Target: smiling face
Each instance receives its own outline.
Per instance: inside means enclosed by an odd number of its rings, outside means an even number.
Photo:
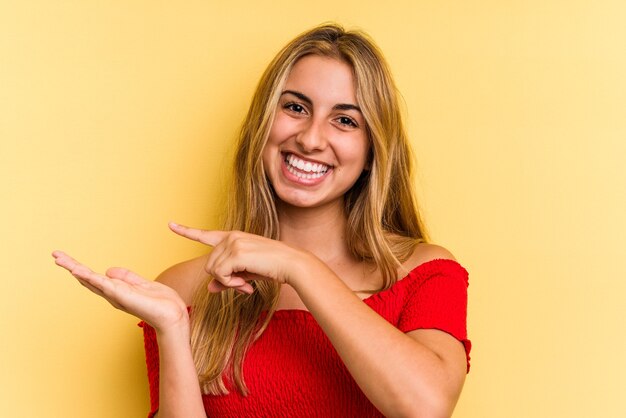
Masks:
[[[298,60],[294,65],[287,79],[277,106],[276,113],[262,157],[266,173],[280,201],[290,206],[308,208],[342,203],[344,195],[357,180],[366,166],[369,149],[369,145],[364,118],[357,105],[354,78],[351,67],[344,61],[310,54]]]

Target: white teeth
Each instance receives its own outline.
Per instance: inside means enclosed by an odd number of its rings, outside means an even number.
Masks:
[[[288,171],[294,175],[299,178],[308,179],[316,179],[322,177],[325,173],[326,172],[312,173],[306,173],[306,174],[296,170],[292,165],[287,165],[287,167]]]
[[[305,174],[312,176],[309,178],[318,178],[329,170],[329,166],[322,164],[314,163],[307,161],[301,159],[292,154],[288,154],[285,161],[290,172],[297,173],[294,169],[296,168],[309,174]],[[304,173],[303,175],[298,177],[307,178]]]

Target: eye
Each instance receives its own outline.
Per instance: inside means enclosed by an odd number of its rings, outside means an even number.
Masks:
[[[285,104],[284,103],[283,108],[288,110],[292,112],[300,114],[305,113],[305,108],[301,105],[297,103],[291,102],[289,102]]]
[[[351,118],[346,116],[341,116],[336,119],[339,124],[343,126],[354,128],[358,128],[358,124]]]

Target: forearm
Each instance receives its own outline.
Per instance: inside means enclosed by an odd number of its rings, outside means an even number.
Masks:
[[[158,418],[206,418],[196,369],[193,361],[189,339],[189,327],[187,323],[186,326],[172,328],[165,332],[157,332],[157,338],[159,346],[159,409]]]
[[[450,416],[459,392],[451,387],[442,359],[429,348],[398,330],[359,299],[330,269],[320,262],[315,277],[311,277],[309,265],[306,272],[293,278],[290,282],[328,337],[357,383],[371,402],[386,416]]]

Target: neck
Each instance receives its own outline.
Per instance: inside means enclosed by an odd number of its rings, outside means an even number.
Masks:
[[[347,220],[341,201],[334,204],[315,208],[298,208],[282,204],[277,206],[280,229],[280,240],[294,247],[311,252],[323,261],[327,263],[350,256],[346,242],[345,233]]]

